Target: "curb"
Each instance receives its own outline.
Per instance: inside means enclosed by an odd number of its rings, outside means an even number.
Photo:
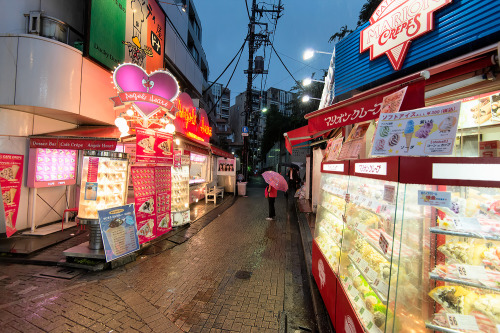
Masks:
[[[297,200],[295,198],[294,203],[294,207],[298,222],[302,245],[304,252],[305,263],[307,272],[307,277],[310,289],[311,299],[312,297],[313,309],[317,324],[318,331],[321,333],[328,333],[335,332],[329,316],[322,299],[312,273],[312,237],[309,226],[303,213],[298,210]]]

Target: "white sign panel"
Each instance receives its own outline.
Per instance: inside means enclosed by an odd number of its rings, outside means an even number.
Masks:
[[[355,172],[358,173],[364,174],[383,175],[387,175],[387,165],[386,161],[381,163],[355,163]]]
[[[323,164],[323,170],[326,171],[340,172],[344,172],[344,164]]]

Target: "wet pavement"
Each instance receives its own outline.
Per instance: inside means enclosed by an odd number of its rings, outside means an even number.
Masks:
[[[303,332],[316,331],[298,224],[293,212],[293,205],[280,194],[276,201],[277,221],[267,221],[267,202],[264,196],[264,183],[255,181],[247,187],[247,197],[241,197],[222,211],[212,211],[184,231],[183,239],[173,245],[160,243],[155,245],[155,250],[141,254],[136,261],[115,269],[99,272],[90,272],[76,269],[65,271],[59,267],[54,267],[0,263],[0,332],[212,332]]]

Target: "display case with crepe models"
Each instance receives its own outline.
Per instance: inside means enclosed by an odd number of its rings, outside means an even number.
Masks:
[[[175,227],[186,224],[190,222],[189,193],[189,180],[190,176],[189,163],[189,159],[183,159],[184,162],[180,165],[173,167],[171,172],[172,178],[172,195],[171,210],[172,218],[171,217],[172,227]]]
[[[395,317],[399,328],[410,327],[417,332],[431,331],[452,332],[497,332],[500,324],[500,158],[456,158],[406,157],[401,159],[397,206],[397,223],[401,220],[402,230],[396,233],[396,241],[401,245]],[[406,252],[416,253],[416,257],[405,257]]]
[[[338,270],[342,237],[342,231],[344,227],[343,217],[345,212],[347,190],[348,186],[349,161],[336,161],[334,162],[323,162],[321,166],[320,194],[316,214],[316,220],[314,228],[314,238],[312,246],[312,272],[319,290],[329,314],[331,318],[335,318],[335,303],[338,280]]]
[[[121,206],[126,204],[127,194],[128,189],[127,184],[129,171],[127,154],[108,151],[84,151],[83,157],[78,217],[81,220],[98,220],[98,210]]]

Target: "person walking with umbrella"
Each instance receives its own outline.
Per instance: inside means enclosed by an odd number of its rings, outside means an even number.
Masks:
[[[265,191],[265,195],[268,200],[269,204],[269,215],[267,220],[275,220],[276,217],[274,204],[276,199],[278,190],[286,192],[288,189],[288,185],[284,177],[278,173],[273,171],[267,171],[262,174],[264,179],[268,185]]]

